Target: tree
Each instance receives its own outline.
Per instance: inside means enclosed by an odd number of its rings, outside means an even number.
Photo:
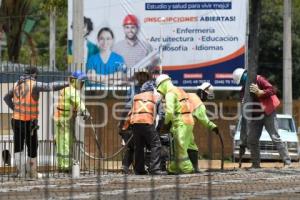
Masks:
[[[56,1],[51,0],[50,1],[46,1],[42,7],[43,7],[43,9],[49,13],[49,21],[50,25],[49,27],[50,31],[49,38],[49,67],[57,68],[56,65],[56,27],[57,11],[62,14],[65,15],[63,14],[67,13],[67,1],[65,0],[54,0]]]
[[[50,12],[54,10],[56,10],[56,12],[62,15],[67,15],[68,1],[66,0],[47,0],[49,1],[45,1],[41,4],[41,8],[45,11],[49,13]]]
[[[259,60],[258,62],[259,66],[258,73],[268,77],[271,83],[275,85],[278,89],[278,95],[282,97],[282,81],[283,67],[282,66],[283,54],[283,1],[279,0],[262,0],[261,27],[261,32],[259,40],[260,44],[259,56]],[[297,86],[300,84],[300,20],[300,1],[293,1],[292,14],[292,54],[293,62],[292,60],[293,72],[293,98],[296,99],[300,97],[300,91]]]
[[[50,13],[50,10],[55,8],[57,11],[57,46],[56,50],[57,64],[61,69],[65,69],[67,64],[66,54],[67,50],[67,0],[45,0],[42,2],[39,0],[3,0],[0,10],[0,27],[4,27],[7,38],[7,46],[4,52],[3,59],[5,60],[27,64],[48,65],[49,55],[49,17],[44,13]],[[32,20],[36,22],[33,28],[30,32],[23,31],[26,23],[26,22]]]
[[[31,2],[30,0],[3,0],[0,9],[1,24],[6,35],[7,39],[8,60],[13,62],[17,62],[19,61],[19,57],[21,46],[21,38],[23,31],[23,27],[25,22],[26,16],[30,14]]]
[[[292,78],[293,84],[293,98],[300,98],[300,90],[298,86],[300,85],[300,75],[299,77],[300,71],[300,22],[300,2],[298,1],[293,1],[292,14],[292,56],[293,60],[292,64],[293,68],[293,80]]]

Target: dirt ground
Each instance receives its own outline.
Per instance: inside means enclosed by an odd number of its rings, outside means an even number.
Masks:
[[[210,163],[206,161],[200,161],[200,164],[202,172],[198,174],[178,175],[152,176],[147,176],[125,175],[118,173],[106,172],[108,173],[97,175],[90,173],[82,172],[80,179],[71,179],[70,175],[54,173],[46,177],[35,180],[28,181],[21,179],[14,179],[4,175],[0,175],[0,199],[106,199],[110,200],[131,199],[135,200],[166,199],[188,199],[192,200],[205,199],[300,199],[300,168],[299,163],[293,163],[292,168],[283,168],[282,163],[262,163],[262,169],[248,169],[251,163],[244,163],[242,169],[239,169],[237,163],[225,163],[225,170],[219,171],[220,161],[214,161]],[[206,171],[210,165],[215,170]]]

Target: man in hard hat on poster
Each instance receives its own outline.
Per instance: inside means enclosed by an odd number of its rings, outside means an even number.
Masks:
[[[87,77],[85,73],[78,70],[73,72],[69,79],[70,86],[65,88],[61,90],[59,94],[58,103],[56,107],[56,111],[54,116],[55,124],[55,137],[56,145],[57,161],[59,171],[64,172],[70,172],[72,164],[72,148],[74,140],[74,132],[73,134],[75,117],[74,113],[78,113],[83,116],[85,120],[90,118],[90,114],[86,108],[84,102],[81,100],[80,91],[82,88]]]
[[[279,106],[280,102],[276,95],[276,92],[271,84],[263,76],[257,75],[255,83],[251,83],[250,88],[250,92],[254,94],[253,102],[253,106],[250,118],[246,120],[249,122],[244,124],[247,128],[243,135],[241,131],[241,144],[240,148],[245,148],[245,145],[249,147],[251,154],[252,168],[260,168],[260,156],[259,139],[260,139],[263,127],[267,130],[283,161],[285,166],[290,166],[291,160],[288,153],[287,148],[282,141],[278,132],[276,114],[276,108]],[[244,99],[244,94],[246,82],[248,77],[246,69],[241,68],[236,68],[233,73],[233,79],[237,85],[243,86],[241,92]]]
[[[203,102],[207,100],[208,96],[211,95],[213,90],[213,86],[209,83],[207,82],[203,82],[198,88],[198,89],[196,93],[188,93],[189,101],[191,104],[191,111],[193,116],[204,126],[216,134],[220,134],[217,126],[211,121],[209,119],[206,114],[206,108]],[[193,149],[193,145],[191,148],[188,148],[188,154],[191,161],[193,165],[195,172],[199,172],[198,161],[198,149]]]
[[[119,54],[124,58],[126,67],[130,71],[132,67],[140,61],[149,54],[152,50],[152,48],[150,44],[146,42],[141,40],[138,38],[138,34],[140,27],[139,22],[136,16],[132,14],[128,14],[124,19],[123,22],[123,26],[125,37],[125,39],[116,43],[113,48],[113,52],[114,51]],[[133,71],[132,74],[134,74]],[[149,66],[144,66],[147,67]]]
[[[194,141],[193,130],[194,121],[191,112],[190,104],[188,101],[188,95],[181,89],[173,85],[169,76],[165,74],[162,74],[156,78],[156,83],[157,91],[163,95],[165,99],[165,124],[171,124],[170,133],[171,131],[173,139],[174,147],[173,151],[173,156],[168,166],[168,172],[172,174],[183,173],[194,173],[194,168],[189,158],[187,151],[188,149],[192,149],[198,151],[197,146]]]

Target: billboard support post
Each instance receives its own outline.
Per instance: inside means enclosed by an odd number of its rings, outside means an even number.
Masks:
[[[165,18],[166,17],[161,17],[160,20],[160,43],[161,43],[159,48],[160,52],[159,50],[160,56],[159,56],[160,58],[160,72],[158,73],[162,74],[163,62],[163,25]]]
[[[83,49],[84,43],[84,33],[83,10],[84,1],[80,0],[73,0],[73,41],[72,39],[73,45],[73,65],[72,70],[81,69],[79,70],[85,71],[84,58],[84,47]]]

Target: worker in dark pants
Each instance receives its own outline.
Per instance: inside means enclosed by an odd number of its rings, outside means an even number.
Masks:
[[[14,135],[14,155],[15,163],[17,170],[17,175],[21,178],[27,177],[28,178],[38,178],[37,167],[38,139],[37,131],[38,127],[39,103],[40,93],[45,92],[56,91],[68,86],[70,83],[63,81],[50,83],[40,82],[37,81],[38,73],[38,68],[31,66],[25,69],[25,73],[21,75],[17,81],[12,89],[5,95],[4,100],[8,107],[13,110],[13,113],[11,123],[13,129]],[[27,152],[24,150],[24,143],[27,147]],[[27,164],[26,163],[26,153],[27,153]]]
[[[130,167],[133,162],[134,152],[134,142],[132,138],[129,142],[128,141],[132,135],[132,127],[128,124],[124,124],[126,120],[121,120],[119,127],[120,130],[119,133],[122,138],[122,143],[123,145],[127,143],[127,146],[124,151],[122,161],[122,171],[124,174],[128,174],[129,170]],[[122,118],[125,119],[129,112],[131,108],[132,102],[134,95],[140,93],[140,90],[143,84],[150,79],[151,76],[149,72],[145,70],[143,70],[135,72],[134,77],[135,82],[130,89],[127,94],[127,99],[126,103],[125,108],[126,111],[122,113]]]
[[[141,89],[141,93],[134,96],[131,112],[130,119],[130,124],[132,125],[132,129],[134,137],[135,149],[135,164],[134,168],[137,175],[142,175],[147,173],[145,169],[145,157],[144,148],[149,147],[151,153],[150,156],[150,162],[148,172],[153,175],[163,175],[167,173],[161,171],[160,166],[160,156],[161,144],[160,139],[155,127],[156,118],[157,114],[162,115],[159,104],[159,95],[154,92],[155,88],[154,81],[149,81],[144,83]]]
[[[124,145],[127,143],[128,143],[123,153],[122,162],[122,171],[124,174],[128,174],[129,172],[129,168],[132,163],[133,163],[134,149],[134,143],[133,138],[129,141],[130,138],[133,137],[132,134],[132,127],[127,127],[129,128],[122,128],[122,130],[118,133],[121,135],[122,139],[122,145]]]

